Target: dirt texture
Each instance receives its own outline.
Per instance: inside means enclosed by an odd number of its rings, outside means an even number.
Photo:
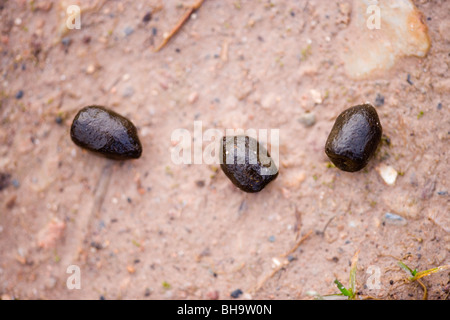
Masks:
[[[450,47],[449,0],[414,1],[428,28],[431,46],[426,58],[403,57],[389,70],[357,81],[346,76],[343,63],[352,11],[352,1],[238,0],[206,0],[159,53],[153,51],[194,1],[0,1],[0,299],[230,299],[237,288],[243,292],[235,299],[309,299],[340,292],[333,281],[337,278],[347,287],[352,257],[359,250],[356,277],[357,298],[400,299],[423,299],[424,289],[418,282],[408,282],[408,274],[397,265],[398,260],[419,271],[450,264],[449,156],[450,120]],[[279,176],[260,192],[250,195],[236,188],[216,164],[174,164],[170,155],[176,143],[170,140],[174,130],[182,128],[194,133],[194,121],[202,121],[203,129],[279,129]],[[98,157],[77,147],[70,139],[70,127],[75,114],[87,105],[103,105],[128,118],[136,125],[143,149],[141,159],[120,162]],[[346,108],[365,103],[375,105],[385,136],[374,158],[360,172],[344,172],[332,166],[323,149],[336,117]],[[449,269],[421,278],[430,299],[449,299]],[[66,30],[67,8],[71,3],[81,6],[81,29]],[[66,283],[73,270],[70,266],[79,267],[81,289],[69,288]],[[393,185],[385,184],[379,168],[393,167],[398,174]]]

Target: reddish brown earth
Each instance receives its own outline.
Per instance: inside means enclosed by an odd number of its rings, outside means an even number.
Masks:
[[[404,282],[408,275],[396,264],[399,259],[419,271],[450,264],[449,167],[450,42],[448,37],[450,1],[414,1],[426,19],[432,46],[426,58],[404,57],[390,70],[371,79],[353,80],[346,77],[340,56],[345,40],[341,36],[352,17],[342,6],[347,1],[229,1],[207,0],[160,53],[152,52],[185,11],[178,1],[150,1],[146,5],[133,1],[82,1],[81,28],[61,35],[67,2],[38,1],[33,9],[29,1],[0,1],[1,104],[0,111],[0,290],[1,299],[230,299],[230,293],[239,288],[244,292],[238,299],[313,299],[315,295],[336,294],[335,277],[347,286],[352,256],[360,249],[355,285],[361,297],[370,296],[383,299],[423,299],[423,288],[417,283]],[[215,165],[175,165],[171,159],[171,133],[179,127],[193,132],[194,120],[202,121],[203,128],[280,129],[280,175],[259,194],[246,194],[235,187]],[[71,122],[78,109],[91,104],[104,105],[131,119],[138,129],[144,151],[140,160],[116,162],[87,153],[72,143],[69,133]],[[374,158],[361,172],[347,173],[331,167],[324,152],[324,143],[337,115],[347,107],[367,102],[376,106],[386,138]],[[430,299],[449,299],[449,269],[422,278]],[[392,166],[399,174],[394,185],[386,185],[375,168],[382,164]],[[80,267],[81,289],[67,289],[68,266]],[[315,114],[315,124],[309,127],[299,122],[306,111]],[[405,218],[400,224],[384,217],[387,211]],[[305,241],[287,257],[282,256],[311,231]],[[144,15],[153,10],[150,21],[143,22]]]

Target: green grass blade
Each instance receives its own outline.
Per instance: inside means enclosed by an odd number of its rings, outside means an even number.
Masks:
[[[401,261],[398,261],[398,265],[406,272],[412,276],[414,276],[414,274],[413,270],[412,270],[405,264]]]
[[[428,275],[442,271],[450,268],[450,265],[443,265],[445,266],[441,266],[423,271],[419,272],[416,272],[414,276],[409,280],[414,281]]]
[[[351,297],[352,297],[352,292],[345,288],[343,284],[337,279],[335,279],[334,283],[336,284],[338,288],[344,296]]]

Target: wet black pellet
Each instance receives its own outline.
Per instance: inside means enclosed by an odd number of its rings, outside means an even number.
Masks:
[[[220,152],[221,168],[225,174],[232,182],[236,186],[240,189],[246,192],[252,193],[261,191],[264,187],[278,176],[278,170],[273,160],[267,150],[259,144],[257,140],[248,136],[229,136],[223,138],[221,142]]]
[[[95,153],[111,159],[119,160],[136,159],[140,157],[142,153],[142,147],[138,137],[136,128],[130,120],[112,111],[100,106],[88,106],[78,112],[73,121],[70,134],[73,142],[79,146]]]
[[[327,140],[325,147],[326,154],[335,166],[344,171],[353,172],[358,171],[365,167],[375,152],[381,140],[382,132],[382,127],[377,113],[374,107],[368,104],[353,106],[341,113],[337,118]]]

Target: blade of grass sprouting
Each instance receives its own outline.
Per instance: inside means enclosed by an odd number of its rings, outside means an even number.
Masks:
[[[414,271],[412,270],[405,264],[401,261],[398,261],[398,265],[404,270],[412,276],[414,276]]]
[[[335,279],[334,283],[336,284],[338,288],[341,292],[344,295],[348,297],[351,297],[352,295],[352,293],[344,287],[342,283],[337,279]]]
[[[423,271],[419,272],[418,272],[409,280],[414,281],[428,275],[442,271],[450,268],[450,265],[443,265],[445,266],[441,266]]]
[[[349,278],[350,284],[350,288],[352,295],[355,291],[356,283],[356,277],[357,263],[360,250],[357,250],[354,255],[351,261],[350,280]]]

